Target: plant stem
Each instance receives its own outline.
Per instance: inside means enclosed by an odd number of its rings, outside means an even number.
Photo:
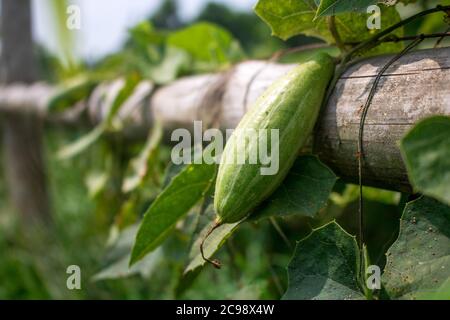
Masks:
[[[434,47],[434,48],[438,48],[446,36],[450,36],[450,27],[445,31],[447,32],[443,34],[445,35],[441,35],[443,36],[439,38]]]
[[[376,77],[372,86],[365,104],[362,110],[362,114],[359,126],[358,143],[357,147],[358,167],[359,189],[359,244],[360,250],[364,245],[364,225],[363,202],[363,193],[362,170],[364,154],[363,145],[364,126],[366,117],[370,106],[377,89],[379,83],[383,75],[391,65],[423,41],[423,37],[419,37],[408,45],[408,46],[390,60],[388,62],[378,73]]]
[[[335,20],[335,16],[329,16],[331,17],[327,17],[326,21],[327,21],[328,28],[331,34],[335,41],[336,45],[343,53],[347,52],[347,50],[345,44],[343,43],[339,33],[337,29]]]
[[[220,261],[216,260],[212,260],[208,258],[205,256],[203,247],[206,239],[212,234],[212,232],[222,225],[221,223],[216,222],[208,231],[203,238],[200,244],[200,252],[203,259],[205,261],[211,264],[216,268],[219,269],[221,268],[221,264]]]
[[[371,264],[368,252],[367,247],[368,246],[364,245],[361,251],[360,264],[361,269],[360,271],[361,283],[364,294],[367,300],[373,300],[374,296],[373,295],[373,289],[367,287],[367,275],[366,273],[368,268]]]
[[[450,30],[444,33],[436,33],[419,35],[400,37],[398,37],[394,35],[389,35],[379,40],[380,43],[391,42],[395,42],[406,41],[415,40],[421,37],[424,39],[438,38],[442,39],[446,37],[450,36]],[[344,44],[348,45],[352,45],[354,46],[359,44],[362,42],[347,42]]]
[[[274,217],[270,217],[270,222],[280,236],[283,240],[288,248],[291,250],[293,249],[292,245],[288,238]]]

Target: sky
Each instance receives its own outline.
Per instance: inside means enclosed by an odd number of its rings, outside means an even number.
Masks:
[[[81,29],[75,31],[76,45],[76,55],[88,60],[97,58],[113,52],[120,48],[121,45],[126,37],[127,29],[147,17],[158,8],[163,0],[72,0],[71,3],[80,7]],[[33,0],[33,26],[35,39],[46,47],[52,52],[59,52],[57,37],[53,23],[53,18],[49,8],[50,0]],[[180,15],[183,20],[188,20],[196,16],[206,3],[211,1],[205,0],[178,0],[180,11]],[[237,10],[251,10],[257,0],[213,0],[212,2],[224,3]]]

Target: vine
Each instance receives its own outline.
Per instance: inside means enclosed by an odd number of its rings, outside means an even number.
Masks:
[[[361,261],[364,261],[364,222],[363,199],[363,190],[362,171],[364,154],[363,145],[363,139],[365,119],[381,78],[390,66],[418,45],[425,39],[421,36],[412,42],[401,52],[388,61],[378,73],[373,83],[365,104],[362,109],[362,113],[359,126],[357,150],[358,168],[359,197],[359,213],[358,217],[359,231],[359,245],[361,257]]]

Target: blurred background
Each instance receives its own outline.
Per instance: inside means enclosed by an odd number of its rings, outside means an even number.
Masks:
[[[274,49],[286,46],[283,41],[270,37],[270,28],[253,13],[252,9],[255,4],[255,0],[218,0],[214,1],[204,0],[183,1],[171,0],[136,0],[124,5],[124,0],[101,0],[95,1],[79,0],[69,2],[78,6],[82,12],[81,29],[72,31],[70,36],[73,37],[73,54],[75,58],[89,62],[93,62],[109,54],[116,52],[121,49],[129,36],[128,30],[143,20],[149,20],[156,28],[173,30],[201,21],[207,21],[215,23],[230,31],[239,41],[242,46],[251,54],[262,55],[270,53]],[[59,32],[58,19],[55,19],[54,1],[50,0],[43,1],[33,0],[33,35],[36,41],[50,52],[64,60],[64,55],[59,38]],[[298,44],[298,40],[289,41],[288,46]]]
[[[83,0],[70,2],[78,5],[83,13],[82,18],[82,28],[76,35],[76,55],[85,59],[97,59],[104,55],[113,53],[120,49],[126,39],[128,29],[145,19],[152,19],[156,27],[167,28],[178,28],[206,17],[210,20],[224,23],[229,25],[241,19],[248,20],[234,25],[234,31],[252,32],[245,27],[249,21],[257,22],[256,16],[251,14],[251,9],[254,4],[253,0],[228,0],[213,1],[203,0],[181,1],[150,0],[136,0],[128,2],[125,9],[123,0],[99,0],[95,1]],[[52,1],[45,1],[33,0],[34,35],[36,40],[53,52],[61,52],[57,38],[57,27],[54,23],[51,10]]]

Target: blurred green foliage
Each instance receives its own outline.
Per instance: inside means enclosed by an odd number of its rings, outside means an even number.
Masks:
[[[35,228],[31,230],[20,224],[12,210],[5,201],[7,194],[3,180],[0,180],[0,197],[2,204],[0,211],[0,299],[166,299],[175,297],[175,290],[183,270],[190,243],[189,236],[181,231],[177,232],[166,241],[164,247],[164,260],[159,263],[153,275],[144,280],[138,275],[111,280],[93,281],[92,277],[111,263],[110,247],[106,245],[112,236],[110,226],[114,222],[115,214],[120,210],[121,202],[113,199],[116,195],[114,183],[110,181],[105,191],[95,199],[89,197],[86,183],[82,178],[86,173],[104,166],[103,161],[110,161],[102,155],[106,145],[97,144],[86,152],[85,156],[62,162],[56,159],[55,153],[60,144],[69,141],[78,133],[62,129],[54,128],[47,131],[45,138],[47,148],[46,157],[54,207],[53,213],[54,223],[47,229]],[[181,296],[189,299],[232,298],[237,294],[244,298],[249,297],[278,298],[282,293],[285,283],[283,267],[289,259],[289,250],[279,241],[279,237],[270,225],[262,224],[258,226],[248,226],[240,230],[226,247],[221,251],[219,257],[228,265],[219,273],[210,268],[201,274],[192,287]],[[82,289],[70,291],[66,287],[66,267],[74,264],[80,266],[82,277]],[[249,284],[256,285],[261,291],[244,290]],[[275,250],[266,251],[267,247]],[[246,261],[253,261],[252,265]]]

